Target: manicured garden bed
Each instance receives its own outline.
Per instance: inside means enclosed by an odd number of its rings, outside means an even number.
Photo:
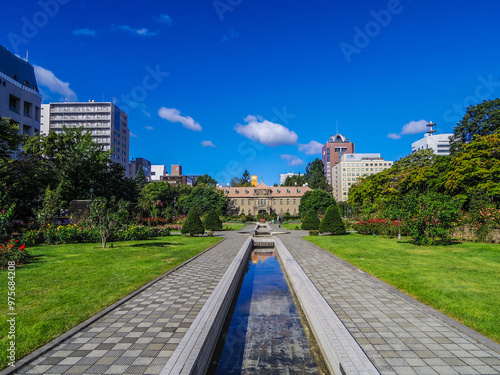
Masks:
[[[309,241],[327,250],[424,303],[438,310],[496,341],[500,343],[500,246],[496,244],[472,243],[458,243],[435,246],[416,246],[406,240],[401,241],[381,237],[352,234],[343,236],[304,237]]]
[[[115,242],[112,248],[102,249],[100,243],[44,246],[31,247],[29,252],[35,256],[35,262],[18,268],[15,272],[16,315],[16,340],[17,358],[20,358],[76,325],[167,271],[173,268],[221,240],[222,238],[170,236],[143,241]],[[4,317],[0,322],[0,332],[7,333],[9,328],[7,324],[7,297],[4,301],[0,306],[0,315]],[[1,270],[0,283],[3,295],[7,296],[8,275],[6,270]],[[7,353],[7,337],[3,333],[0,340],[0,352]],[[1,355],[0,366],[4,368],[7,364],[6,355]]]

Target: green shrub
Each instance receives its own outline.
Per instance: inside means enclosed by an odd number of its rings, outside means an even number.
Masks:
[[[182,229],[181,232],[183,234],[188,234],[192,236],[198,234],[204,234],[204,229],[203,224],[198,214],[198,210],[196,208],[192,207],[189,211]]]
[[[329,206],[320,224],[319,228],[319,232],[324,233],[330,233],[336,235],[341,235],[346,233],[344,225],[337,206],[333,204]]]
[[[246,215],[246,221],[254,221],[254,217],[250,214]]]
[[[319,236],[319,231],[317,230],[309,230],[309,235],[312,236]]]
[[[215,209],[211,209],[205,217],[203,223],[204,226],[206,230],[214,231],[215,230],[222,230],[222,223]]]
[[[318,216],[315,210],[314,209],[310,209],[307,213],[307,214],[301,226],[302,230],[318,230],[320,225],[320,221]]]

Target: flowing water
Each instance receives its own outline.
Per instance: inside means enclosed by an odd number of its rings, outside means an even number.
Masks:
[[[209,374],[315,374],[319,373],[305,334],[279,263],[272,248],[253,250],[242,284],[239,295],[228,316],[228,322],[221,336],[219,347],[214,356]]]

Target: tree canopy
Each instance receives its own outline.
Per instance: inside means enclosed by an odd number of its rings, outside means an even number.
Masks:
[[[300,215],[305,215],[308,211],[312,209],[318,213],[323,214],[330,205],[335,204],[335,200],[330,194],[323,190],[319,189],[315,189],[306,192],[302,197],[300,201],[299,207],[299,211]]]
[[[474,136],[484,136],[492,134],[500,129],[500,97],[493,100],[486,100],[478,104],[469,106],[462,120],[457,125],[454,130],[454,139],[452,140],[451,147],[452,154],[457,153],[463,145],[471,142],[474,138]]]

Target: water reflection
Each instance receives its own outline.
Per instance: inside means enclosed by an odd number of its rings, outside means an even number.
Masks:
[[[216,371],[210,373],[223,374],[312,374],[318,371],[280,266],[273,251],[269,249],[260,249],[252,252],[234,311]]]

